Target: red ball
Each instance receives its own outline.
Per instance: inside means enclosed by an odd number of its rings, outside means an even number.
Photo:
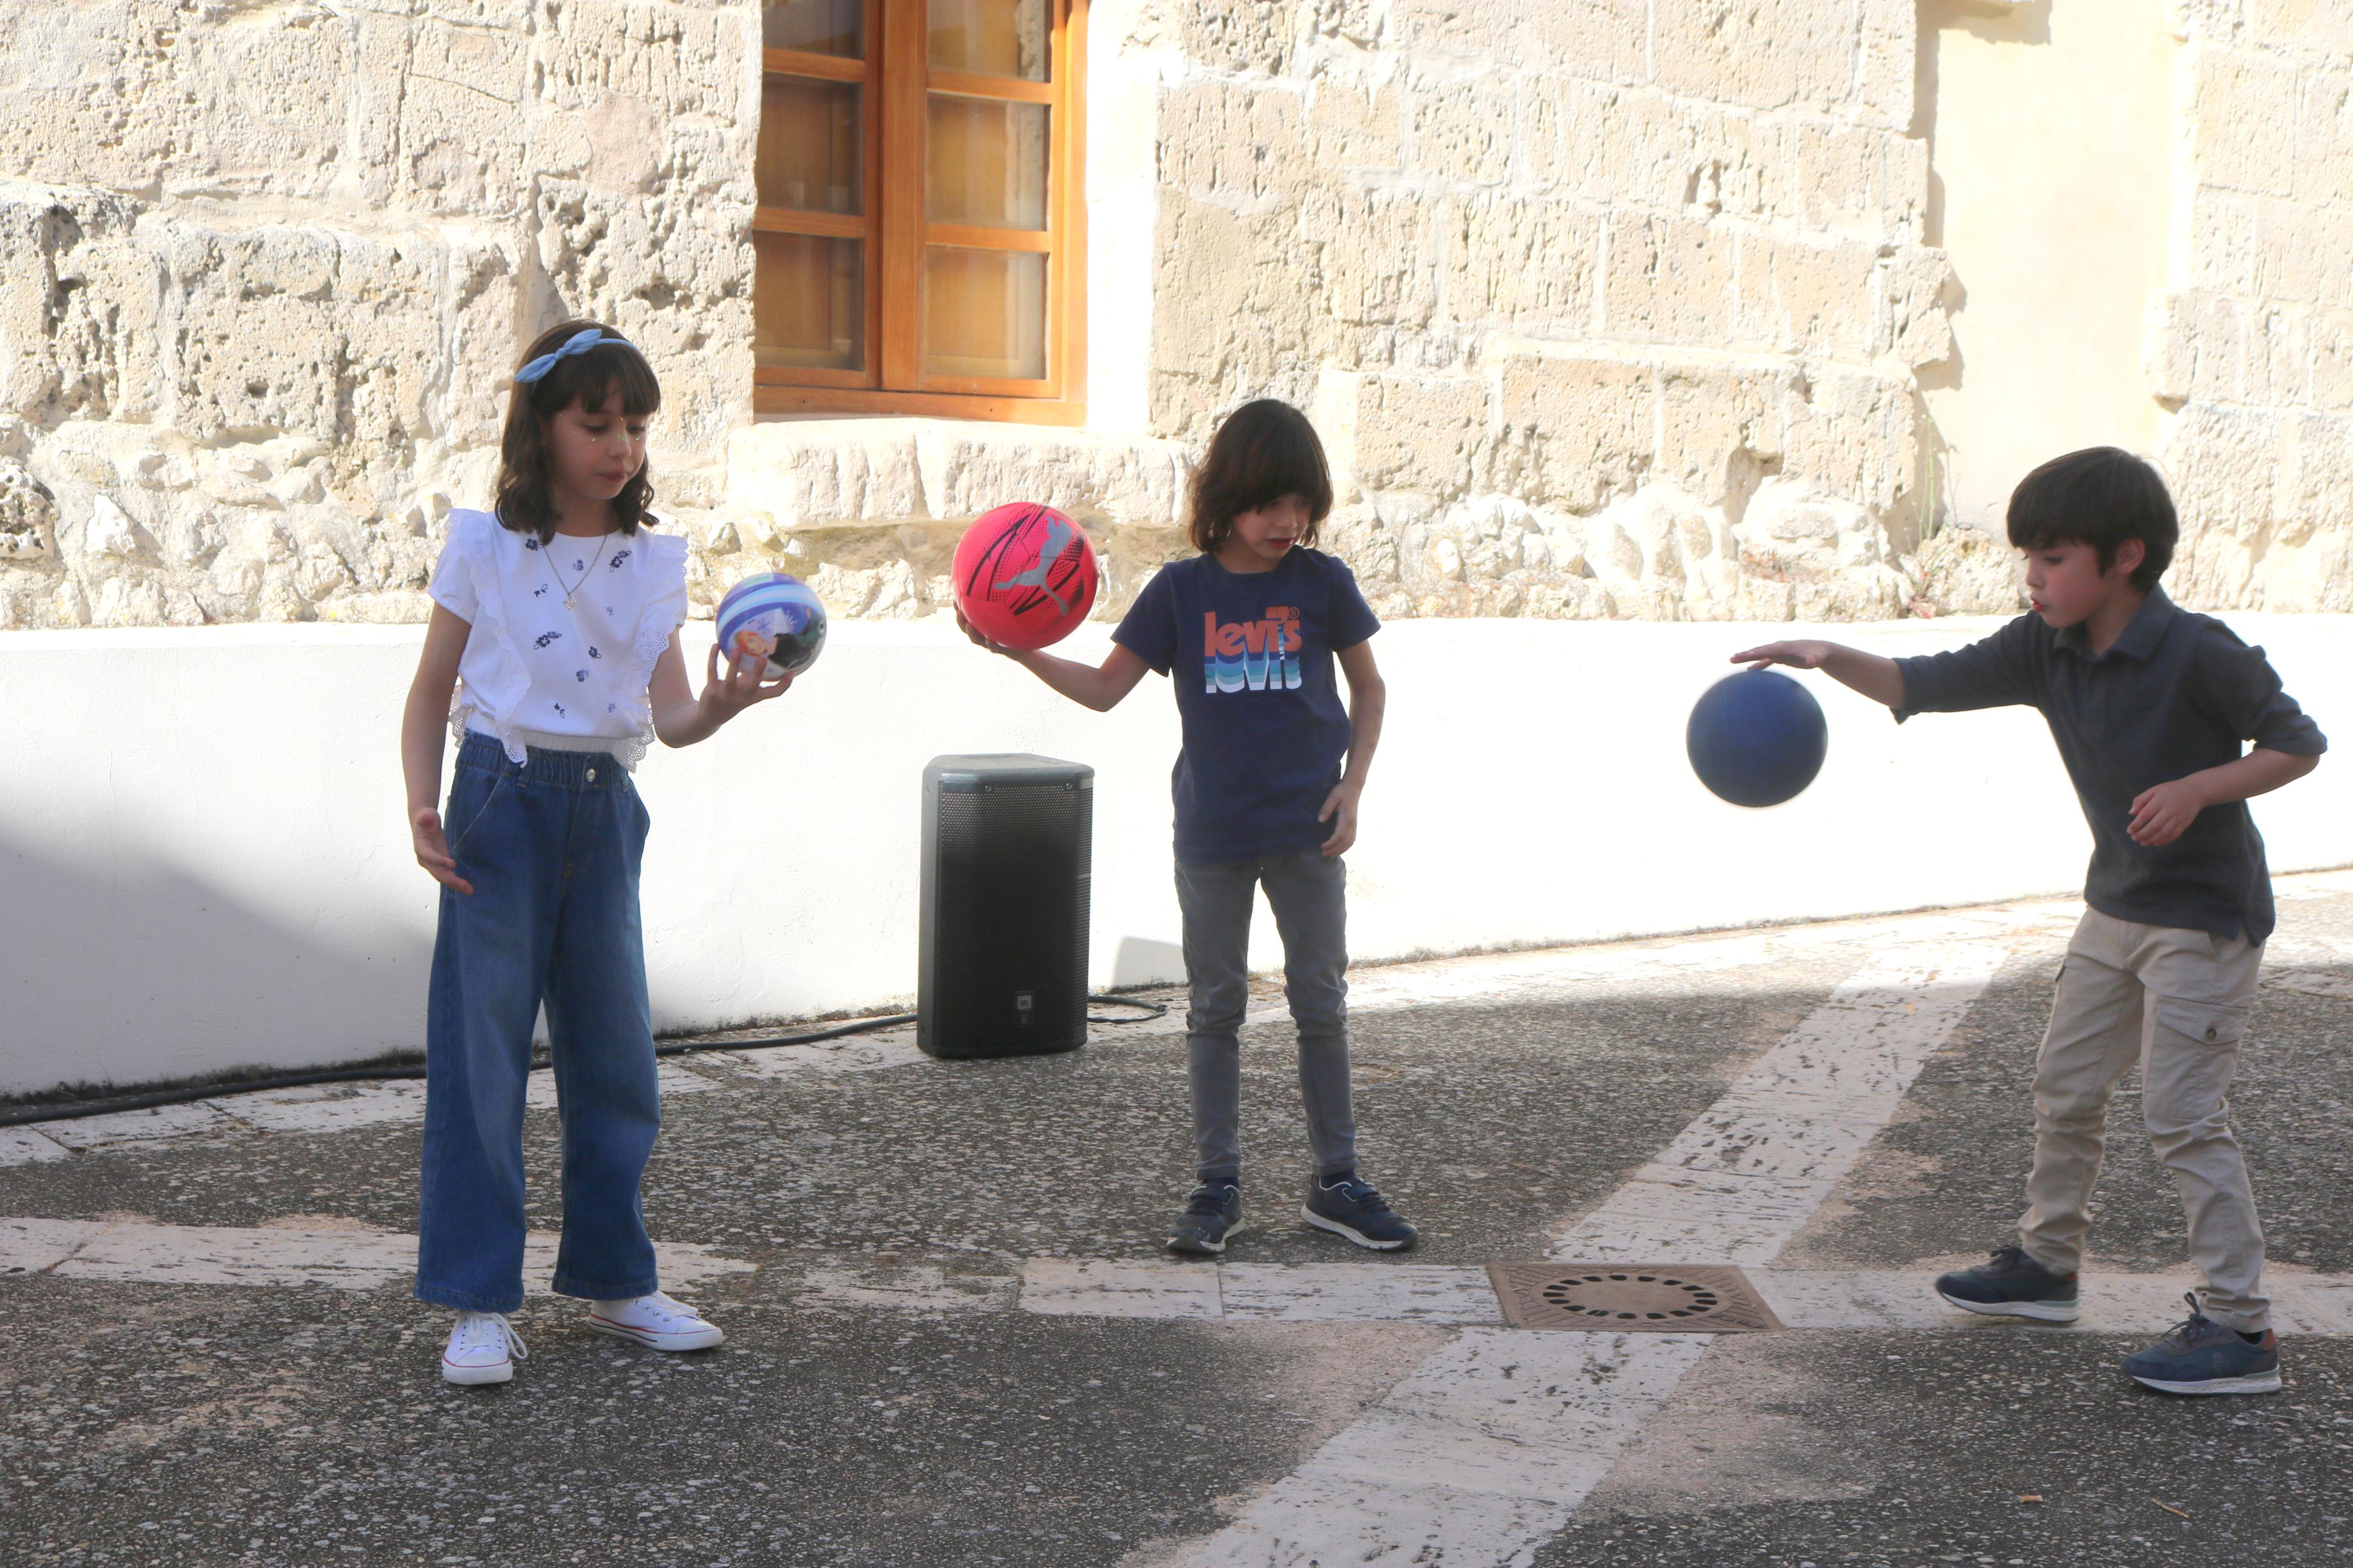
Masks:
[[[1092,549],[1083,531],[1059,510],[1035,503],[1010,503],[987,511],[972,524],[960,542],[954,562],[954,597],[967,621],[986,637],[1003,646],[1029,649],[1041,648],[1061,639],[1088,615],[1097,590],[1098,574]]]

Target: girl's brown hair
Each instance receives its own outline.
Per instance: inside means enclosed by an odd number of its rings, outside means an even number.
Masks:
[[[562,357],[537,381],[512,383],[494,510],[503,527],[537,535],[543,545],[553,537],[557,519],[546,470],[544,423],[577,401],[585,413],[603,413],[617,395],[623,418],[649,417],[661,406],[659,386],[645,356],[610,328],[583,319],[554,325],[533,342],[519,359],[517,369],[555,351],[578,333],[596,327],[604,338],[582,352]],[[654,494],[646,468],[641,468],[609,502],[619,531],[634,534]]]
[[[1294,494],[1307,505],[1310,523],[1297,543],[1312,547],[1320,523],[1329,512],[1334,499],[1329,469],[1322,445],[1307,418],[1297,408],[1276,399],[1260,399],[1239,407],[1218,429],[1190,486],[1189,541],[1201,553],[1214,553],[1230,538],[1234,518]]]

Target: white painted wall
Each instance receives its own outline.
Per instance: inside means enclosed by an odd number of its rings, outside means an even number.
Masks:
[[[301,626],[0,634],[0,1094],[71,1084],[136,1084],[237,1068],[337,1064],[419,1047],[437,891],[408,855],[395,737],[419,629]],[[1785,808],[1757,814],[1718,804],[1688,773],[1681,732],[1690,704],[1731,651],[1790,626],[1431,620],[1392,624],[1376,644],[1392,690],[1389,723],[1352,865],[1353,948],[1365,960],[1979,900],[2078,887],[2088,838],[2037,716],[2021,710],[1893,724],[1873,705],[1814,677],[1831,722],[1831,761],[1816,787]],[[651,757],[638,777],[655,823],[644,894],[656,1016],[664,1029],[804,1016],[905,998],[914,983],[921,765],[940,752],[1030,751],[1088,761],[1098,769],[1093,962],[1107,981],[1123,939],[1176,940],[1166,833],[1175,706],[1155,679],[1113,716],[1090,715],[934,624],[843,623],[804,686],[701,748]],[[2353,723],[2353,616],[2232,615],[2327,728]],[[2281,870],[2353,863],[2337,765],[2257,808]],[[1993,623],[1938,621],[1842,628],[1838,635],[1891,652],[1928,651],[1979,635]],[[1262,916],[1253,957],[1272,967],[1280,952]],[[1089,626],[1068,651],[1099,655],[1103,633]]]
[[[1951,314],[1957,360],[1920,373],[1927,408],[1947,449],[1944,468],[1952,517],[2000,536],[2009,493],[2030,468],[2065,451],[2104,444],[2151,454],[2158,445],[2161,412],[2141,376],[2146,313],[2152,295],[2166,288],[2174,202],[2175,43],[2165,0],[2071,0],[1999,11],[1968,0],[1935,0],[1921,12],[1933,56],[1932,96],[1926,98],[1934,181],[1928,240],[1947,251],[1962,298]]]

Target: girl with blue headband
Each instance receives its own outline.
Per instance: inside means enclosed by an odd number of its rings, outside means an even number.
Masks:
[[[429,999],[417,1298],[457,1312],[441,1360],[444,1378],[463,1384],[508,1382],[525,1350],[506,1317],[522,1304],[525,1228],[522,1124],[535,1015],[545,1005],[562,1123],[564,1221],[554,1289],[588,1301],[590,1327],[668,1352],[718,1345],[723,1331],[660,1290],[638,1188],[659,1121],[638,903],[639,869],[649,818],[629,779],[652,738],[678,747],[703,741],[744,710],[783,694],[792,678],[762,680],[763,659],[746,656],[723,671],[714,647],[701,695],[692,692],[677,632],[686,616],[686,541],[652,531],[645,439],[660,392],[643,353],[607,327],[574,320],[533,342],[512,387],[494,509],[454,511],[429,590],[435,604],[403,722],[402,756],[416,859],[442,887]],[[446,722],[459,744],[446,809],[438,809]]]

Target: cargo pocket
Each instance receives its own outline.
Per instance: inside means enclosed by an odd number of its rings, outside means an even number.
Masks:
[[[2215,1004],[2160,996],[2155,1000],[2155,1017],[2158,1024],[2195,1042],[2219,1047],[2234,1047],[2242,1037],[2251,1016],[2250,1003]]]

